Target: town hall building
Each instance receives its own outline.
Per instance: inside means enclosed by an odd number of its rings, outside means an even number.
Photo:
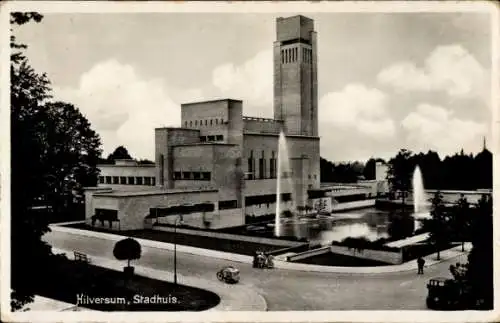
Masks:
[[[161,213],[167,208],[184,205],[193,206],[195,211],[182,217],[182,224],[198,227],[220,228],[244,225],[246,216],[256,216],[275,213],[278,163],[278,140],[280,132],[285,133],[289,155],[293,190],[281,192],[282,209],[290,208],[292,199],[297,207],[311,205],[312,199],[324,197],[320,185],[320,142],[318,128],[317,36],[312,19],[300,15],[276,20],[276,40],[274,44],[274,68],[272,72],[274,76],[274,119],[243,116],[243,101],[231,99],[224,99],[181,104],[181,123],[179,127],[156,128],[154,132],[155,148],[155,165],[138,165],[134,161],[120,160],[114,165],[99,165],[101,172],[98,186],[85,188],[87,222],[96,224],[96,219],[111,219],[110,224],[113,229],[141,229],[153,218],[157,221],[171,222],[173,218]],[[210,206],[196,211],[196,205]]]

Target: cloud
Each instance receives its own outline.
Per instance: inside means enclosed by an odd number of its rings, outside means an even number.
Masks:
[[[355,132],[369,136],[378,139],[386,139],[395,135],[395,128],[393,120],[389,117],[387,109],[387,103],[388,99],[385,93],[375,88],[368,88],[362,84],[348,84],[342,91],[336,92],[331,92],[323,96],[319,102],[319,118],[326,124],[332,127],[348,128]]]
[[[272,117],[273,113],[273,54],[272,50],[265,50],[258,53],[250,59],[239,65],[228,63],[217,66],[213,71],[212,76],[213,85],[218,89],[223,97],[228,97],[236,99],[240,99],[244,101],[244,114],[249,116]]]
[[[78,86],[74,88],[55,88],[54,91],[56,99],[72,103],[89,119],[94,130],[98,132],[101,137],[105,156],[111,152],[119,145],[124,145],[134,158],[154,158],[154,128],[164,126],[178,126],[180,122],[180,104],[169,94],[169,90],[162,80],[156,79],[143,79],[132,66],[121,63],[115,60],[109,60],[98,63],[81,76]],[[183,94],[176,92],[177,98],[187,97],[191,99],[200,95],[199,91],[190,89]]]
[[[415,111],[407,115],[402,121],[401,125],[407,132],[407,141],[411,146],[410,148],[416,151],[423,151],[432,149],[444,154],[453,154],[459,151],[463,148],[465,152],[476,152],[481,148],[481,137],[488,134],[488,128],[486,124],[477,122],[470,120],[465,120],[455,117],[453,111],[440,106],[428,104],[420,104]]]
[[[413,62],[405,61],[396,63],[384,69],[378,74],[377,79],[381,84],[389,85],[400,91],[444,91],[450,96],[460,98],[468,98],[481,97],[484,101],[489,102],[489,83],[487,79],[488,75],[487,71],[476,59],[476,58],[463,47],[455,44],[456,45],[439,46],[434,49],[426,59],[423,67],[419,67]]]

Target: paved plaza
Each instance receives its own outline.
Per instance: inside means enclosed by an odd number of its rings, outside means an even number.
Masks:
[[[371,274],[361,273],[347,273],[321,272],[286,269],[261,270],[252,268],[251,264],[177,252],[177,265],[180,283],[195,284],[220,294],[222,302],[216,310],[266,310],[273,311],[296,310],[425,310],[426,284],[427,280],[437,276],[452,277],[448,270],[450,264],[466,261],[466,254],[455,251],[451,253],[442,252],[444,261],[431,263],[435,255],[428,256],[430,266],[425,271],[425,275],[419,275],[409,265],[400,272],[380,272]],[[57,251],[63,250],[69,252],[76,250],[88,254],[96,265],[119,269],[122,265],[114,259],[112,252],[114,241],[54,230],[43,237]],[[156,278],[171,279],[173,267],[173,251],[143,245],[143,253],[141,259],[134,262],[139,272]],[[241,282],[231,290],[224,284],[217,281],[215,272],[225,265],[233,265],[241,270]],[[242,295],[246,292],[245,301],[238,300],[237,295]],[[259,294],[265,302],[265,307],[259,300]]]

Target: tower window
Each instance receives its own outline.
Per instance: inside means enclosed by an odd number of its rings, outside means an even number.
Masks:
[[[212,127],[213,123],[213,120],[211,118],[210,120],[210,124]]]
[[[192,121],[188,122],[190,123],[190,126],[192,126]]]
[[[188,125],[188,121],[185,121],[185,125],[187,128]]]
[[[218,123],[218,119],[215,119],[215,123],[217,126]]]
[[[199,121],[195,120],[195,126],[197,126],[198,122]]]
[[[205,119],[205,127],[208,123],[208,120]]]
[[[203,124],[203,120],[200,120],[200,121],[199,125],[202,126]]]

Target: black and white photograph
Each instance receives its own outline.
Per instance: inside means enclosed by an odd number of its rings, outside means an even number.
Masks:
[[[495,264],[498,235],[493,213],[498,211],[500,131],[499,125],[498,8],[493,2],[276,2],[48,2],[10,1],[2,6],[3,47],[1,109],[1,305],[2,321],[113,322],[191,321],[270,322],[336,321],[435,322],[496,321],[499,316],[495,285],[498,276]]]

